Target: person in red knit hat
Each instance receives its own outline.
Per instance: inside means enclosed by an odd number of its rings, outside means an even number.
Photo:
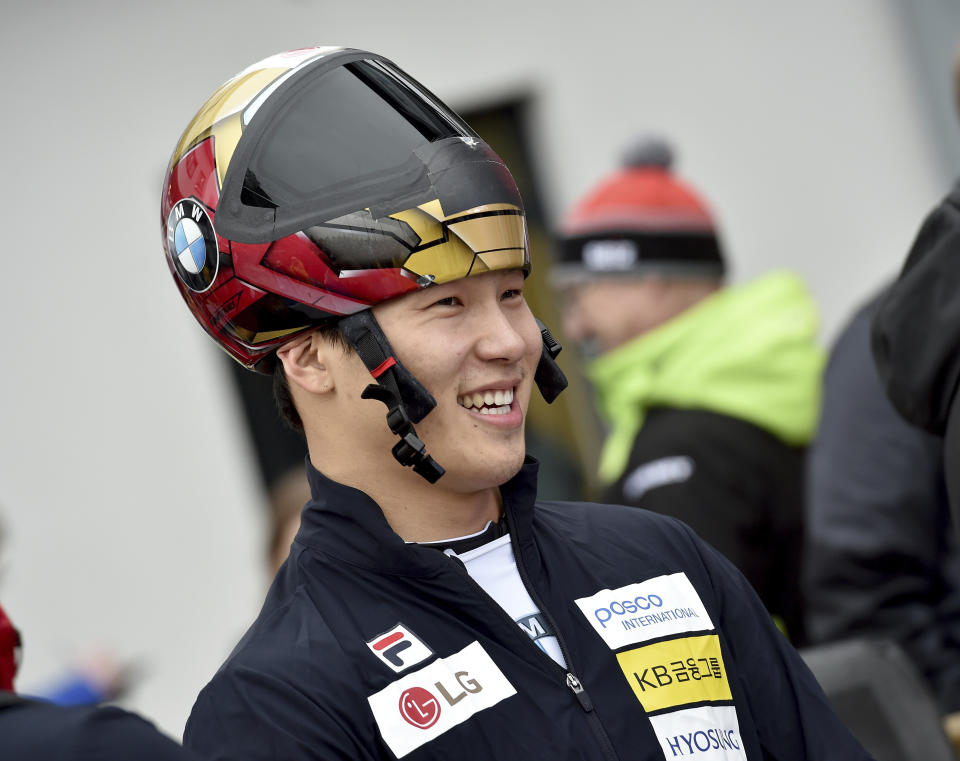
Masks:
[[[672,172],[673,150],[663,139],[647,136],[638,140],[625,152],[622,166],[597,184],[563,217],[559,237],[559,259],[551,276],[563,297],[565,337],[579,342],[588,359],[587,374],[595,387],[601,412],[611,426],[600,456],[599,474],[608,501],[646,508],[684,520],[739,567],[797,645],[804,641],[801,602],[797,584],[801,556],[804,454],[817,420],[822,353],[816,343],[819,314],[806,288],[795,274],[777,271],[740,286],[725,285],[726,263],[715,220],[702,196]]]

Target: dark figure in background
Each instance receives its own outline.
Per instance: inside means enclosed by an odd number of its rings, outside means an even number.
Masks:
[[[945,474],[955,527],[960,527],[960,404],[955,403],[960,382],[960,184],[959,180],[945,197],[924,220],[898,277],[881,301],[873,319],[871,347],[884,389],[899,413],[912,424],[944,439]],[[955,102],[960,113],[960,54],[959,50],[954,60],[953,79]]]
[[[833,346],[825,375],[822,414],[808,464],[807,551],[804,584],[807,599],[808,633],[812,644],[856,637],[892,640],[901,646],[929,682],[944,714],[960,710],[960,559],[956,534],[952,529],[944,479],[942,439],[905,422],[886,397],[870,353],[870,325],[886,289],[858,310]]]
[[[872,350],[885,391],[900,414],[912,424],[944,439],[945,474],[955,522],[960,513],[960,405],[955,403],[960,376],[960,187],[959,183],[926,218],[912,246],[901,273],[879,304],[872,324]]]
[[[200,761],[197,757],[181,748],[175,741],[157,731],[155,727],[140,717],[115,707],[77,706],[62,706],[15,695],[13,681],[19,661],[20,637],[2,608],[0,608],[0,759],[12,761]]]
[[[818,312],[804,285],[792,273],[772,273],[740,286],[724,286],[725,263],[714,220],[700,196],[671,172],[672,152],[662,140],[648,138],[638,142],[625,156],[625,167],[606,178],[576,205],[563,221],[560,260],[552,278],[564,296],[565,332],[596,356],[586,368],[611,429],[600,459],[600,478],[608,484],[605,500],[638,506],[682,519],[743,572],[796,645],[804,642],[802,608],[798,585],[802,539],[804,448],[815,428],[822,354],[816,343]]]

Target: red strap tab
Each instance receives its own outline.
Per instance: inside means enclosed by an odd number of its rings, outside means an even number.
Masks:
[[[371,375],[375,378],[379,378],[384,372],[396,364],[396,359],[392,356],[388,358],[376,368],[371,371]]]

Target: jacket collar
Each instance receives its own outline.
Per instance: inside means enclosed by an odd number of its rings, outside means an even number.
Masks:
[[[306,464],[308,480],[312,495],[303,512],[296,542],[346,563],[375,571],[411,576],[432,576],[449,566],[446,556],[432,549],[406,543],[392,530],[377,503],[364,492],[331,480],[312,466],[308,459]],[[538,461],[528,456],[520,471],[500,488],[511,532],[523,543],[530,532],[536,495]]]

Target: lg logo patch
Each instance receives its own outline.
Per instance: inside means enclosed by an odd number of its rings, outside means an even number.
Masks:
[[[436,698],[426,689],[419,687],[411,687],[402,693],[399,704],[399,710],[404,719],[410,724],[421,729],[427,729],[436,723],[440,715],[440,706]]]
[[[436,658],[429,664],[402,676],[367,699],[383,739],[398,759],[483,711],[516,694],[514,687],[476,640],[460,651],[444,658]],[[401,655],[411,651],[413,646],[402,651]]]
[[[408,688],[402,693],[399,706],[401,714],[409,724],[422,729],[428,728],[437,722],[441,712],[440,702],[430,691],[418,686]],[[465,671],[457,671],[454,675],[457,685],[446,685],[441,681],[436,681],[434,685],[448,706],[452,707],[470,695],[482,692],[483,686]]]
[[[433,655],[433,651],[414,635],[402,624],[398,623],[395,627],[374,638],[366,643],[372,652],[395,672],[400,672],[427,659]]]

